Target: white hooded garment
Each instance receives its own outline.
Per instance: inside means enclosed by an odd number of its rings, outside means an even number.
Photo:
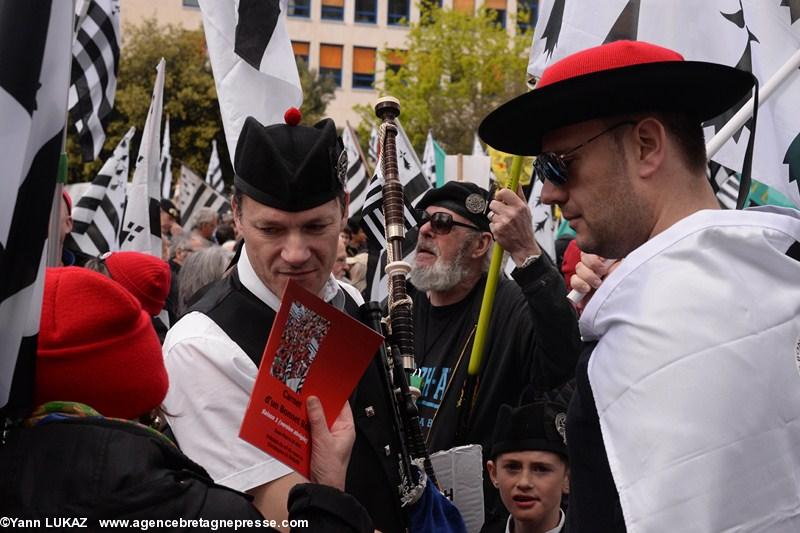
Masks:
[[[632,252],[606,280],[586,307],[579,324],[585,340],[598,340],[587,369],[609,462],[629,532],[800,532],[800,261],[788,257],[787,250],[800,239],[800,213],[790,209],[760,208],[743,211],[703,210],[679,222]]]

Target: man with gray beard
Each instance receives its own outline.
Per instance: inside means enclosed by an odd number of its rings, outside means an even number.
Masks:
[[[481,444],[484,450],[489,450],[493,424],[500,404],[518,405],[523,390],[536,395],[553,389],[572,378],[581,347],[576,314],[566,298],[566,288],[560,273],[535,241],[529,208],[521,198],[508,189],[499,190],[491,202],[487,191],[471,183],[449,182],[443,187],[429,191],[418,204],[422,216],[415,258],[409,278],[409,293],[414,300],[415,357],[423,379],[418,405],[421,425],[429,451],[433,452],[464,444]],[[517,267],[512,274],[513,280],[504,277],[499,281],[476,396],[463,442],[454,441],[464,391],[468,365],[486,282],[493,236],[510,254]],[[485,480],[484,493],[487,522],[504,519],[507,514],[493,487]]]

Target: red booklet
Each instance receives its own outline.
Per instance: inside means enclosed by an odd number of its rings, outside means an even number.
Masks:
[[[308,396],[318,396],[325,410],[328,426],[332,424],[383,340],[381,335],[307,291],[290,280],[284,293],[281,305],[273,324],[246,412],[240,430],[240,437],[308,478],[310,470],[311,443],[305,403]]]

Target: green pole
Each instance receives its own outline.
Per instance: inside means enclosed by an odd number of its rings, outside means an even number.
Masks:
[[[499,279],[504,249],[496,242],[493,245],[492,257],[481,308],[475,337],[470,357],[468,372],[468,376],[477,376],[480,370],[495,296]],[[513,191],[517,189],[522,166],[522,156],[514,155],[512,161],[509,189]]]

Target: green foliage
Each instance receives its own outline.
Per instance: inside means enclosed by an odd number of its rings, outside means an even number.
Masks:
[[[421,152],[429,129],[433,129],[433,135],[448,153],[471,153],[473,136],[482,118],[501,103],[525,91],[527,58],[532,36],[530,30],[511,36],[496,23],[494,11],[481,9],[477,15],[425,5],[419,23],[412,25],[406,40],[407,50],[399,52],[383,49],[380,53],[384,60],[389,59],[395,54],[401,57],[403,65],[395,72],[387,70],[384,79],[376,81],[376,87],[382,95],[389,94],[398,98],[401,104],[401,122],[415,148]],[[361,139],[368,137],[371,125],[377,122],[372,108],[357,105],[356,109],[363,117],[358,133]]]
[[[314,69],[309,70],[305,62],[301,59],[297,59],[297,65],[300,76],[301,87],[304,95],[303,103],[300,109],[302,114],[302,123],[311,126],[323,118],[329,102],[335,98],[336,81],[330,77],[320,77]]]
[[[169,117],[173,177],[177,181],[181,161],[201,175],[205,174],[211,151],[211,139],[217,139],[223,173],[227,181],[232,181],[232,172],[221,120],[212,73],[202,30],[188,30],[174,26],[158,26],[155,19],[148,19],[138,25],[126,27],[122,46],[115,105],[106,129],[107,138],[98,160],[85,164],[81,163],[77,134],[71,123],[68,144],[70,167],[70,181],[86,181],[92,179],[130,126],[135,126],[137,130],[131,148],[131,162],[136,160],[154,84],[157,64],[161,57],[166,58],[163,120]]]

